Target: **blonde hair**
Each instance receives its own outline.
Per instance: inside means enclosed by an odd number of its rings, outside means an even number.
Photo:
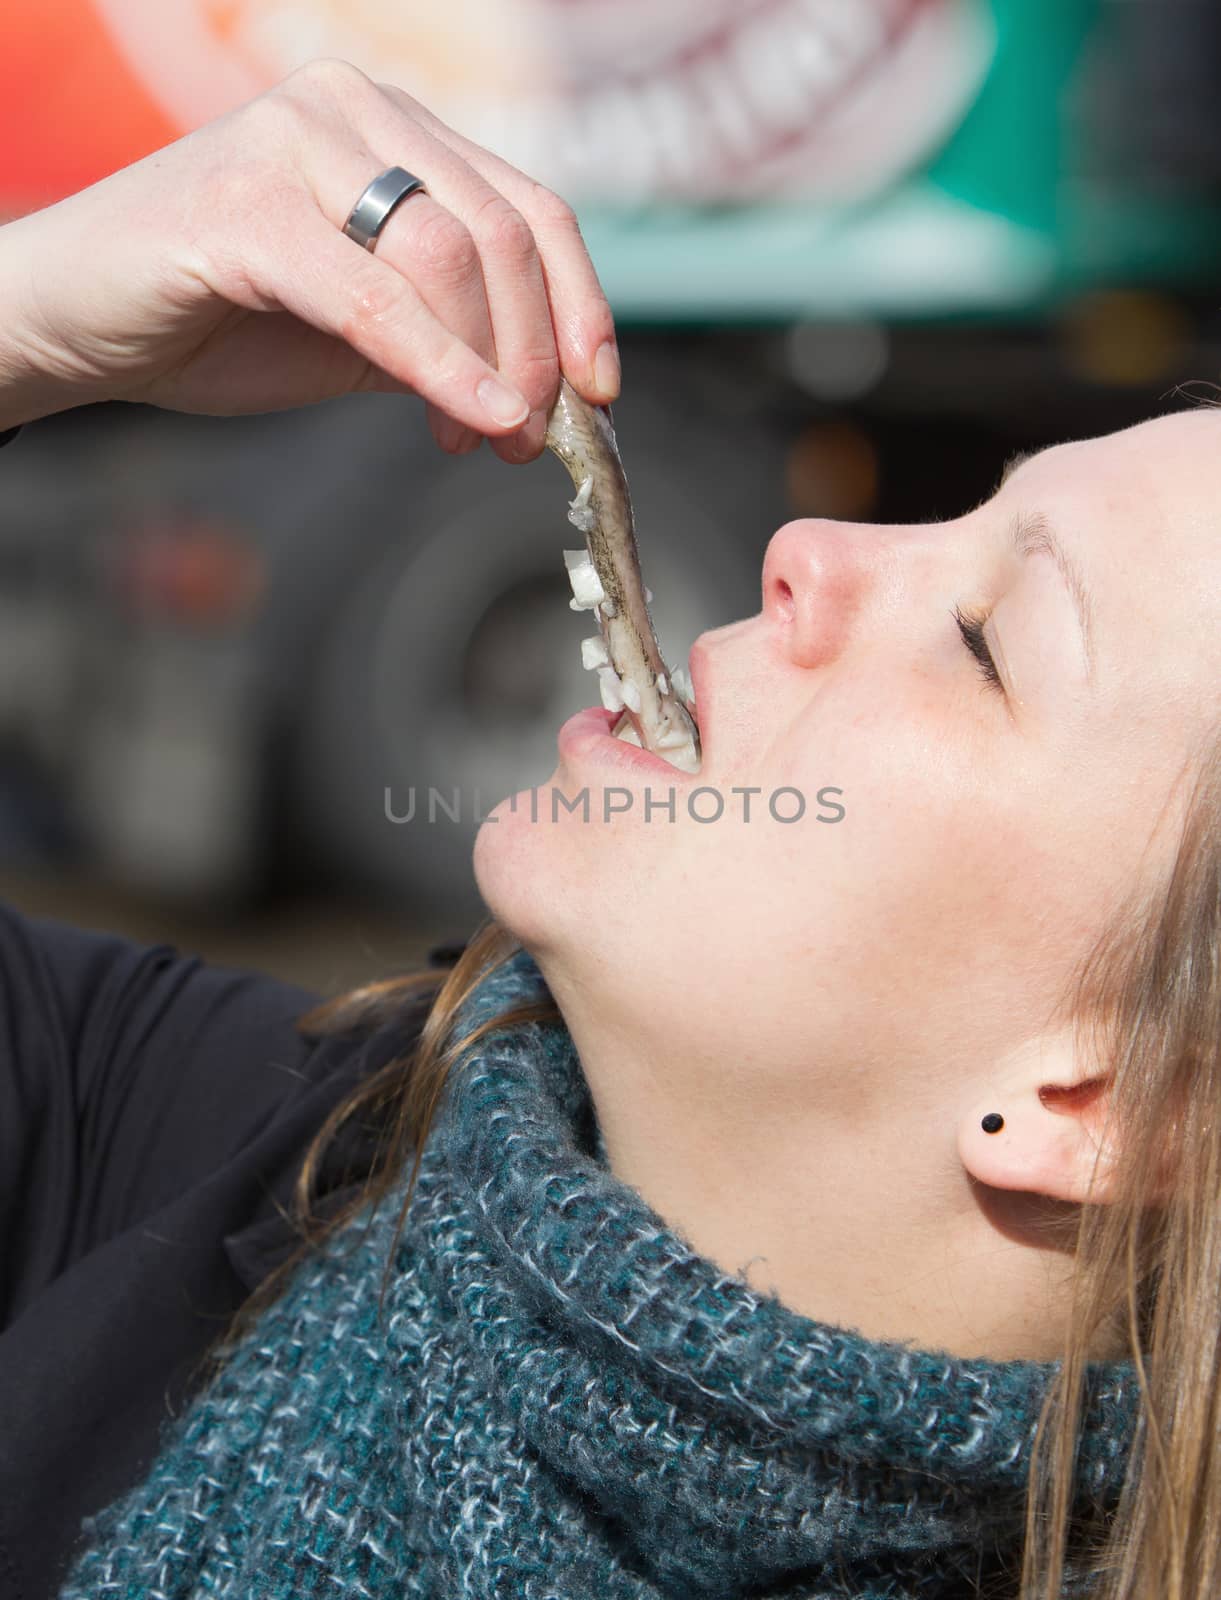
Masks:
[[[1106,1017],[1113,1078],[1110,1110],[1121,1156],[1110,1203],[1082,1206],[1076,1245],[1075,1294],[1062,1362],[1040,1417],[1032,1458],[1021,1570],[1005,1600],[1060,1600],[1068,1580],[1094,1600],[1212,1600],[1221,1590],[1221,1149],[1221,748],[1218,744],[1198,767],[1172,871],[1153,897],[1131,902],[1099,938],[1073,992],[1077,1016]],[[298,1026],[315,1037],[407,1019],[414,1007],[428,1006],[416,1048],[390,1061],[336,1107],[312,1141],[294,1187],[292,1222],[302,1239],[295,1251],[261,1283],[203,1359],[218,1369],[225,1353],[283,1288],[307,1252],[394,1186],[415,1152],[395,1239],[406,1221],[423,1150],[450,1070],[463,1053],[497,1027],[558,1017],[553,1005],[522,1006],[455,1037],[455,1016],[475,987],[519,948],[507,932],[491,921],[483,926],[448,975],[428,972],[362,987],[313,1009]],[[1091,1353],[1118,1327],[1136,1368],[1143,1402],[1117,1513],[1085,1521],[1076,1502],[1076,1456]],[[367,1113],[382,1140],[363,1187],[339,1212],[324,1220],[314,1214],[313,1193],[323,1154],[342,1126]]]
[[[1040,1419],[1031,1472],[1020,1600],[1060,1600],[1066,1570],[1092,1580],[1090,1600],[1212,1600],[1221,1590],[1221,1019],[1221,747],[1215,745],[1198,767],[1173,868],[1152,903],[1122,914],[1100,939],[1078,987],[1078,1015],[1106,1015],[1112,1083],[1107,1140],[1117,1152],[1109,1203],[1083,1206],[1076,1246],[1074,1296],[1062,1364]],[[1076,1442],[1089,1353],[1120,1320],[1143,1400],[1119,1505],[1103,1527],[1087,1530],[1069,1561]]]

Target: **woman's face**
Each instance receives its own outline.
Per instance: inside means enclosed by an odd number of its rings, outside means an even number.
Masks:
[[[903,1064],[941,1080],[960,1065],[1001,1058],[1043,1028],[1079,958],[1146,865],[1159,871],[1171,860],[1180,772],[1193,742],[1217,721],[1221,675],[1221,414],[1206,409],[1161,418],[1116,435],[1054,447],[1022,463],[990,501],[954,521],[905,527],[794,520],[775,533],[764,558],[760,614],[702,636],[691,654],[705,758],[699,776],[647,768],[615,740],[572,740],[531,815],[529,794],[499,806],[476,842],[476,873],[488,905],[534,954],[559,998],[582,1003],[618,1029],[672,1038],[686,1056],[731,1057],[756,1070],[850,1072],[864,1104]],[[965,642],[954,609],[979,619],[998,685]],[[590,819],[553,806],[553,790],[575,804],[588,790]]]

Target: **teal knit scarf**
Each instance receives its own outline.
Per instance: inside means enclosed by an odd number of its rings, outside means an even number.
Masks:
[[[1019,1542],[1031,1433],[1051,1367],[953,1358],[807,1320],[699,1255],[604,1162],[591,1100],[566,1029],[534,1024],[487,1038],[454,1071],[426,1155],[380,1318],[378,1296],[405,1184],[315,1251],[235,1350],[215,1384],[166,1426],[148,1479],[83,1526],[83,1542],[60,1600],[310,1600],[596,1600],[959,1597],[1002,1570]],[[1080,1506],[1113,1505],[1137,1411],[1130,1365],[1094,1366],[1080,1469]],[[519,953],[468,998],[462,1022],[474,1024],[547,991],[533,961]]]

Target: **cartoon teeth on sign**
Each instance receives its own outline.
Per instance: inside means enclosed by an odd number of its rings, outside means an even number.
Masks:
[[[985,0],[665,0],[459,0],[406,6],[396,0],[107,0],[94,2],[135,74],[174,124],[190,128],[253,96],[310,57],[340,57],[415,94],[441,118],[570,198],[599,202],[859,199],[917,164],[960,119],[981,83],[995,43]]]

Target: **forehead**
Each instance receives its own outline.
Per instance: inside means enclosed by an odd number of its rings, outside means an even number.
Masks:
[[[1048,448],[1020,468],[1023,484],[1107,514],[1118,513],[1134,538],[1156,534],[1169,552],[1196,556],[1201,560],[1216,555],[1221,524],[1221,409],[1204,408],[1160,418],[1114,433]]]
[[[1047,515],[1078,562],[1094,600],[1100,651],[1121,687],[1205,696],[1216,709],[1221,673],[1221,409],[1201,408],[1156,419],[1114,434],[1049,448],[1019,468],[1002,492],[1007,502]]]

